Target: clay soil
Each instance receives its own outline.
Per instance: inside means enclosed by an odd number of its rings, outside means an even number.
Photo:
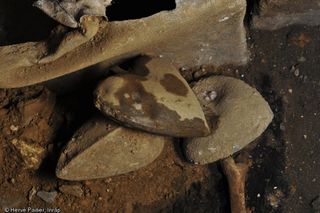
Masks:
[[[187,163],[181,151],[181,139],[166,145],[160,157],[147,167],[131,173],[99,180],[70,182],[58,179],[55,175],[55,168],[61,149],[72,136],[73,132],[95,112],[91,95],[97,81],[92,81],[63,92],[59,91],[50,83],[19,89],[0,89],[0,212],[6,207],[27,208],[57,208],[64,212],[216,212],[223,213],[229,211],[228,185],[218,162],[203,166]],[[200,78],[212,75],[226,75],[241,79],[259,90],[270,105],[275,115],[274,120],[262,136],[252,143],[250,153],[253,163],[249,171],[246,187],[246,198],[248,210],[252,212],[312,212],[311,202],[320,195],[320,162],[318,157],[320,149],[320,72],[320,27],[292,26],[276,31],[258,31],[248,28],[248,41],[251,54],[249,64],[242,67],[227,66],[220,68],[204,67],[183,73],[190,84]],[[29,7],[27,3],[3,5],[9,10],[25,8],[34,14],[28,17],[15,17],[15,21],[5,29],[6,34],[0,45],[16,43],[45,38],[54,24],[42,14]],[[11,141],[21,140],[31,144],[36,144],[44,149],[43,161],[38,169],[28,168],[33,163],[23,161],[21,154]],[[58,195],[53,203],[47,203],[31,192],[35,191],[57,191]],[[81,187],[84,194],[78,197],[59,191],[61,185],[76,185]]]

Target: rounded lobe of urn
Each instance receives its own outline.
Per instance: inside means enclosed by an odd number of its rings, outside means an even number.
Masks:
[[[240,150],[261,135],[269,125],[273,118],[273,114],[268,104],[255,88],[251,87],[242,81],[231,77],[215,76],[199,81],[194,85],[193,90],[197,96],[200,102],[204,107],[205,113],[208,119],[212,124],[212,132],[209,136],[196,138],[189,138],[185,140],[185,150],[187,158],[193,162],[201,164],[207,164],[229,156]]]
[[[161,59],[156,59],[146,60],[146,58],[141,58],[133,68],[137,74],[129,74],[114,76],[107,79],[99,85],[96,91],[96,106],[105,114],[119,121],[125,125],[154,133],[178,137],[191,137],[208,135],[210,130],[201,107],[194,93],[175,67],[168,62]]]

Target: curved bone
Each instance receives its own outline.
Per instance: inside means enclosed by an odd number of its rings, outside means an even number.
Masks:
[[[1,75],[0,82],[0,88],[5,87],[20,87],[29,85],[55,78],[66,74],[66,70],[68,66],[61,70],[54,69],[57,62],[55,61],[74,49],[87,42],[95,35],[101,26],[99,18],[95,17],[85,16],[81,18],[81,29],[66,33],[62,32],[65,30],[60,27],[54,30],[48,41],[36,42],[30,42],[21,44],[5,46],[0,48],[0,71]],[[60,39],[59,43],[54,52],[50,53],[52,47],[52,43],[55,43],[57,39]],[[65,63],[60,65],[65,67]]]
[[[243,25],[243,19],[245,12],[246,0],[176,0],[177,8],[173,11],[164,11],[149,17],[136,20],[110,22],[107,26],[106,21],[100,21],[100,28],[96,35],[89,41],[75,48],[56,60],[46,64],[38,64],[39,56],[43,56],[43,42],[4,47],[0,47],[0,87],[20,87],[30,85],[52,79],[81,69],[103,61],[112,65],[120,60],[140,54],[155,55],[160,55],[173,61],[179,66],[197,66],[205,64],[212,64],[217,66],[228,63],[243,64],[247,62],[247,54],[245,32]],[[88,26],[95,28],[96,21],[88,21]],[[18,67],[9,63],[7,60],[20,62]],[[31,59],[24,52],[29,50],[33,50]],[[8,55],[9,51],[15,55]],[[69,37],[71,44],[73,39]],[[42,48],[33,47],[38,45]],[[80,44],[75,42],[75,46]]]
[[[31,66],[35,64],[42,64],[54,61],[79,46],[87,42],[96,34],[99,29],[99,22],[98,18],[86,16],[81,18],[81,29],[67,33],[65,33],[66,29],[59,25],[53,32],[47,41],[39,42],[30,42],[22,44],[13,45],[5,46],[0,49],[0,54],[7,60],[0,60],[0,67],[6,67],[6,69],[15,69],[23,67]],[[51,53],[50,49],[52,45],[51,43],[55,43],[58,38],[61,37],[58,45],[55,51]]]

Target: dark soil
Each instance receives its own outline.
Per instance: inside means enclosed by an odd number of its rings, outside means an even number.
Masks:
[[[225,212],[229,212],[228,185],[218,162],[205,166],[193,165],[185,161],[181,151],[181,141],[177,140],[172,144],[167,144],[161,156],[149,166],[129,174],[93,181],[71,182],[57,179],[54,173],[57,160],[61,149],[71,137],[74,131],[96,111],[93,105],[92,92],[96,82],[86,85],[65,93],[57,92],[50,87],[46,88],[48,84],[19,89],[0,90],[0,208],[10,207],[23,208],[58,208],[65,212]],[[320,27],[291,26],[274,32],[248,30],[248,38],[251,57],[249,64],[243,67],[228,66],[217,69],[205,67],[184,74],[190,82],[209,75],[223,75],[232,76],[243,80],[260,91],[270,105],[275,115],[273,122],[262,136],[253,143],[254,148],[250,153],[254,165],[250,168],[246,188],[247,207],[253,212],[312,212],[311,202],[320,195],[320,162],[318,158],[320,147],[320,72]],[[45,37],[55,24],[37,11],[35,17],[20,17],[5,25],[6,39],[1,44],[17,43],[29,40],[38,40]],[[44,160],[39,169],[27,168],[29,162],[24,162],[18,150],[12,143],[13,139],[22,140],[28,144],[40,146],[45,150]],[[35,195],[30,197],[32,189],[58,192],[55,202],[50,204],[45,202]],[[82,186],[85,195],[77,197],[59,191],[59,185],[75,185]],[[15,0],[0,2],[8,7],[10,1],[22,11],[23,4]],[[13,25],[31,23],[26,31]],[[43,102],[36,101],[45,95]],[[43,30],[39,30],[37,26],[44,26]]]

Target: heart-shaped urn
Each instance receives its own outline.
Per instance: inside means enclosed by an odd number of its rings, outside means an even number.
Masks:
[[[147,57],[142,57],[135,62],[132,68],[133,73],[114,76],[109,77],[99,85],[96,91],[96,106],[106,115],[130,127],[138,128],[149,132],[178,137],[192,137],[208,135],[210,131],[203,112],[198,100],[189,86],[179,72],[169,61],[159,58],[151,59]]]
[[[164,146],[164,143],[172,140],[168,137],[154,135],[137,130],[133,130],[119,126],[113,122],[107,120],[102,115],[99,117],[95,117],[89,121],[77,131],[72,139],[67,145],[61,155],[56,170],[56,174],[58,178],[69,180],[84,180],[102,178],[127,173],[143,167],[154,161],[160,154]]]
[[[198,82],[194,85],[193,89],[204,109],[206,115],[212,124],[212,132],[208,137],[190,138],[185,140],[186,155],[189,160],[201,164],[210,163],[229,156],[240,150],[261,135],[273,119],[273,114],[268,104],[255,88],[251,87],[242,81],[234,78],[221,76],[213,76]]]

